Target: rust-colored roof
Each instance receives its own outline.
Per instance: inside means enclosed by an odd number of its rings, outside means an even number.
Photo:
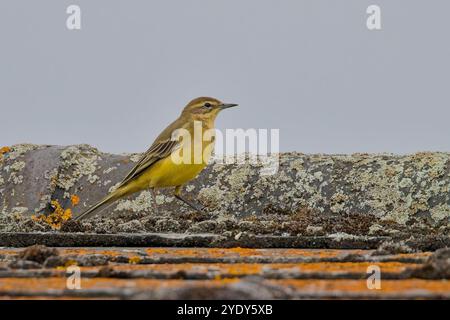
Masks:
[[[167,298],[189,298],[193,288],[206,292],[213,298],[219,298],[224,290],[238,298],[419,298],[450,298],[450,281],[436,276],[426,279],[420,276],[420,271],[427,262],[432,252],[403,254],[375,255],[369,250],[292,249],[194,248],[59,248],[56,255],[51,256],[41,263],[20,260],[19,255],[24,249],[2,248],[0,252],[0,299],[28,298],[33,299],[61,299],[84,298],[93,299],[148,298],[152,299]],[[74,290],[67,287],[67,269],[68,265],[79,265],[81,273],[81,290]],[[367,284],[368,270],[372,266],[380,267],[381,274],[381,289],[370,289]]]

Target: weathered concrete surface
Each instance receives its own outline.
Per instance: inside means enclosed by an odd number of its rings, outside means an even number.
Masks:
[[[443,236],[426,236],[418,238],[412,238],[405,240],[390,237],[370,236],[348,236],[344,237],[331,235],[323,236],[290,236],[248,235],[237,239],[230,237],[213,234],[187,234],[165,233],[121,233],[111,234],[77,233],[45,232],[41,233],[0,233],[0,246],[11,247],[25,247],[38,244],[56,247],[108,247],[112,246],[127,247],[145,247],[149,246],[180,247],[216,247],[271,248],[290,248],[355,249],[378,249],[373,253],[380,256],[391,252],[404,253],[419,251],[433,251],[445,247],[450,247],[450,238]]]
[[[280,167],[276,175],[260,175],[261,166],[252,164],[228,165],[213,163],[194,181],[185,188],[187,197],[198,201],[206,206],[206,214],[195,212],[177,201],[170,195],[170,190],[163,190],[154,198],[148,190],[118,202],[103,212],[103,217],[96,217],[81,224],[70,223],[62,227],[61,231],[71,232],[118,233],[122,232],[143,233],[149,232],[210,233],[237,240],[259,234],[284,237],[309,236],[329,236],[344,239],[360,236],[378,236],[407,239],[412,236],[416,239],[426,236],[448,237],[450,228],[450,153],[420,153],[402,156],[357,154],[351,155],[306,155],[298,153],[280,154]],[[57,200],[65,208],[70,208],[75,216],[98,200],[125,175],[140,155],[110,155],[86,145],[63,147],[55,146],[16,145],[2,151],[0,158],[0,232],[18,232],[51,231],[50,226],[30,219],[30,215],[51,211],[50,200]],[[81,200],[77,206],[72,205],[70,199],[73,194]],[[158,210],[152,209],[155,201]]]
[[[393,253],[381,255],[369,250],[344,250],[209,248],[72,248],[54,249],[41,246],[34,246],[24,249],[6,248],[0,249],[0,299],[25,298],[30,299],[53,298],[174,299],[270,299],[343,298],[450,299],[449,249],[442,249],[434,253]],[[81,273],[81,290],[72,290],[67,287],[67,266],[79,265]],[[381,288],[373,291],[367,287],[368,267],[377,265],[381,272]]]

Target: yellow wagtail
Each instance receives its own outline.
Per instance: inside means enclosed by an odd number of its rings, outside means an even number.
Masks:
[[[196,210],[202,210],[195,205],[185,199],[181,195],[182,186],[197,176],[205,167],[212,154],[214,143],[214,137],[205,142],[202,137],[198,140],[195,127],[200,123],[202,131],[214,130],[214,121],[219,112],[224,109],[236,106],[238,104],[226,104],[214,98],[206,97],[201,97],[193,100],[184,108],[180,116],[159,135],[149,149],[143,154],[138,162],[117,187],[103,199],[75,218],[76,221],[90,216],[93,212],[101,207],[114,201],[142,190],[169,187],[175,187],[174,196]],[[181,141],[174,133],[183,131],[188,134],[183,136]],[[198,153],[202,154],[200,161],[194,158]],[[181,156],[184,161],[179,161]]]

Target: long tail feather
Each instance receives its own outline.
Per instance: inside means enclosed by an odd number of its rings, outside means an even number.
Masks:
[[[73,219],[77,221],[78,221],[88,217],[92,215],[95,211],[107,204],[115,200],[116,200],[117,196],[115,193],[111,193],[100,201],[84,212],[78,216]]]

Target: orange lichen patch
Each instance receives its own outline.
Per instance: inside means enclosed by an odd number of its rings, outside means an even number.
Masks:
[[[23,249],[0,249],[0,254],[7,256],[10,255],[16,255]]]
[[[101,254],[113,257],[119,256],[134,257],[139,250],[145,252],[150,256],[164,257],[165,256],[185,257],[220,258],[232,257],[234,258],[251,256],[254,257],[305,257],[313,259],[317,258],[318,260],[323,259],[335,258],[341,256],[356,254],[363,255],[369,254],[371,250],[359,250],[307,249],[250,249],[234,248],[230,249],[220,248],[151,248],[135,250],[131,250],[126,248],[122,249],[86,248],[63,248],[59,250],[61,255],[78,255]],[[424,260],[432,254],[429,252],[419,253],[396,254],[389,257],[390,260],[411,258],[419,261]],[[9,255],[17,254],[18,250],[12,249],[0,249],[0,254]]]
[[[232,264],[216,263],[206,264],[184,263],[178,264],[134,264],[130,265],[120,264],[111,264],[108,266],[117,271],[127,271],[146,270],[169,274],[170,273],[179,273],[180,271],[204,273],[211,272],[216,272],[224,274],[239,276],[260,274],[264,265],[260,264],[250,264],[242,263]],[[98,267],[82,267],[81,271],[93,271],[98,270]],[[278,267],[281,268],[285,265],[279,263]]]
[[[4,278],[0,279],[0,291],[31,291],[35,292],[37,291],[56,290],[60,289],[61,290],[65,289],[66,285],[66,279],[63,277],[54,277],[50,278]]]
[[[73,206],[75,206],[79,204],[80,200],[79,196],[75,195],[71,195],[70,199]]]
[[[230,264],[226,266],[225,271],[227,273],[231,275],[256,275],[261,273],[263,266],[259,264]]]
[[[152,255],[156,254],[158,255],[169,254],[170,252],[170,250],[166,248],[149,248],[145,250],[148,255]]]
[[[380,290],[371,290],[367,288],[366,280],[352,280],[346,279],[328,280],[306,279],[296,280],[288,279],[284,280],[265,280],[265,282],[272,285],[288,287],[294,290],[300,296],[303,294],[308,295],[327,296],[371,296],[388,297],[393,294],[401,295],[428,294],[440,294],[446,296],[450,296],[450,281],[446,280],[421,280],[417,279],[405,280],[382,280]],[[222,287],[242,280],[236,279],[218,279],[208,280],[185,280],[179,279],[169,280],[147,279],[120,279],[98,278],[82,278],[81,285],[81,290],[77,290],[77,293],[87,290],[104,290],[113,289],[115,290],[126,289],[152,291],[164,288],[205,288]],[[66,277],[53,277],[51,278],[3,278],[0,282],[0,291],[5,292],[30,293],[50,292],[57,294],[71,295],[66,289]]]
[[[418,279],[398,280],[381,280],[381,289],[377,290],[368,289],[366,280],[356,280],[344,279],[328,280],[306,279],[284,279],[282,280],[268,280],[268,282],[278,285],[287,286],[303,292],[311,292],[360,293],[370,293],[376,295],[386,293],[402,293],[424,291],[435,293],[440,293],[450,295],[450,280],[422,280]]]
[[[342,255],[353,254],[366,254],[371,251],[363,250],[341,250],[323,249],[325,250],[317,249],[254,249],[237,247],[235,248],[148,248],[146,251],[148,255],[172,255],[190,257],[209,257],[213,258],[234,257],[251,257],[249,256],[266,257],[280,256],[287,257],[302,257],[319,258],[323,259],[328,258],[334,258]]]
[[[47,215],[42,214],[38,216],[33,215],[31,218],[35,221],[43,222],[49,225],[55,230],[59,230],[64,222],[68,221],[72,216],[72,212],[71,209],[63,209],[57,200],[54,200],[50,202],[53,208],[54,208],[54,212],[48,215]]]
[[[363,254],[367,253],[367,250],[346,250],[326,249],[284,249],[284,255],[291,256],[315,257],[322,258],[333,258],[344,255],[351,254]]]
[[[139,264],[141,261],[141,257],[137,256],[134,256],[130,257],[128,262],[131,264]]]
[[[129,288],[141,290],[147,290],[171,287],[185,287],[189,286],[202,287],[216,287],[240,281],[239,279],[207,280],[179,280],[135,279],[89,278],[82,278],[81,285],[81,290],[86,289],[122,289]],[[25,292],[38,292],[54,290],[66,290],[66,277],[51,277],[49,278],[2,278],[0,281],[0,291]]]
[[[87,255],[98,254],[107,255],[113,257],[120,256],[118,255],[125,256],[131,256],[135,255],[135,253],[129,252],[123,250],[117,249],[119,250],[112,250],[114,249],[109,250],[93,248],[63,248],[65,249],[60,249],[60,255],[64,256],[65,255]]]
[[[413,258],[411,257],[418,258],[428,258],[431,254],[432,256],[432,252],[421,252],[417,253],[405,253],[392,255],[396,258]]]
[[[237,248],[224,249],[220,248],[150,248],[146,250],[148,255],[164,255],[168,254],[172,255],[192,257],[213,257],[238,256],[254,256],[261,255],[259,251],[261,249],[253,249],[241,248],[237,247]]]
[[[300,272],[328,272],[332,273],[335,272],[358,273],[366,273],[368,267],[375,265],[380,268],[381,272],[398,273],[403,271],[407,268],[412,268],[420,266],[419,264],[404,263],[398,262],[376,262],[378,263],[370,262],[323,262],[319,263],[307,263],[297,264],[293,267],[297,268]]]
[[[69,266],[76,266],[78,265],[77,261],[70,259],[66,261],[65,260],[64,265],[63,265],[55,267],[56,270],[59,271],[66,271]]]
[[[182,271],[189,272],[205,273],[212,272],[222,275],[235,276],[258,275],[268,271],[288,271],[302,273],[358,273],[362,275],[366,275],[368,266],[373,265],[373,263],[365,262],[351,263],[287,263],[265,264],[239,263],[228,264],[226,263],[208,263],[202,264],[190,263],[168,264],[134,264],[130,265],[122,264],[110,264],[109,266],[117,271],[128,271],[145,270],[169,274],[176,274]],[[398,273],[402,272],[407,268],[413,268],[420,265],[394,262],[384,262],[375,264],[381,268],[381,272]],[[82,267],[82,271],[94,271],[99,269],[99,267]]]
[[[2,155],[11,151],[11,148],[7,146],[3,146],[5,147],[1,147],[0,150],[0,155]]]
[[[75,266],[77,265],[77,261],[73,260],[67,260],[64,264],[64,265],[66,268],[73,265]]]
[[[259,254],[259,253],[257,249],[253,249],[237,247],[235,248],[231,248],[226,251],[237,254],[240,256],[254,256]],[[221,254],[223,254],[223,250],[222,249]],[[213,250],[215,249],[210,249]]]

